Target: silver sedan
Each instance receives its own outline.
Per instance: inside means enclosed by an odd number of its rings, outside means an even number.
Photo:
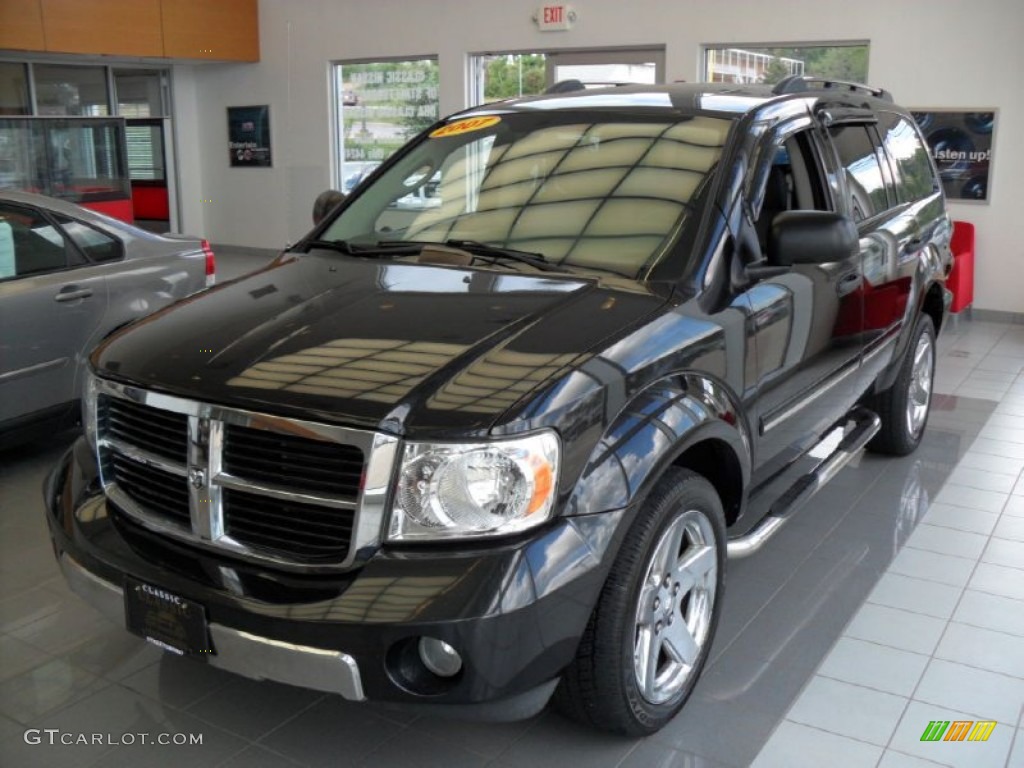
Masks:
[[[78,206],[52,198],[27,193],[0,191],[0,444],[10,444],[60,424],[70,424],[77,416],[77,402],[85,359],[96,343],[118,328],[211,285],[215,278],[215,260],[206,240],[177,234],[157,235]]]

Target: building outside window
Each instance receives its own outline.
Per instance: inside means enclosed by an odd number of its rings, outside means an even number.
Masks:
[[[704,82],[756,84],[774,84],[791,75],[808,75],[823,78],[867,83],[869,46],[865,43],[843,44],[810,44],[784,47],[710,46],[705,49]]]

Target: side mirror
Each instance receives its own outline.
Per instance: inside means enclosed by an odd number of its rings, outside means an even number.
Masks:
[[[336,207],[345,199],[345,195],[341,192],[333,189],[328,189],[317,196],[314,202],[312,213],[313,223],[318,224]]]
[[[857,253],[859,238],[856,224],[848,217],[832,212],[804,210],[779,213],[773,220],[768,241],[768,260],[771,265],[820,264],[845,260]]]

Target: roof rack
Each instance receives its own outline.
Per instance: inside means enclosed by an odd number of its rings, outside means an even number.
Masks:
[[[888,91],[863,84],[847,81],[830,79],[812,76],[793,75],[783,79],[773,87],[772,93],[778,95],[798,93],[813,90],[848,90],[852,92],[862,92],[890,102],[894,100]]]

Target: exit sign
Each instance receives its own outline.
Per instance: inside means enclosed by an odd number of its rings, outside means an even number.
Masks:
[[[570,5],[546,5],[540,7],[535,14],[534,19],[538,26],[539,31],[566,31],[571,29],[573,24],[577,19],[577,12]]]

